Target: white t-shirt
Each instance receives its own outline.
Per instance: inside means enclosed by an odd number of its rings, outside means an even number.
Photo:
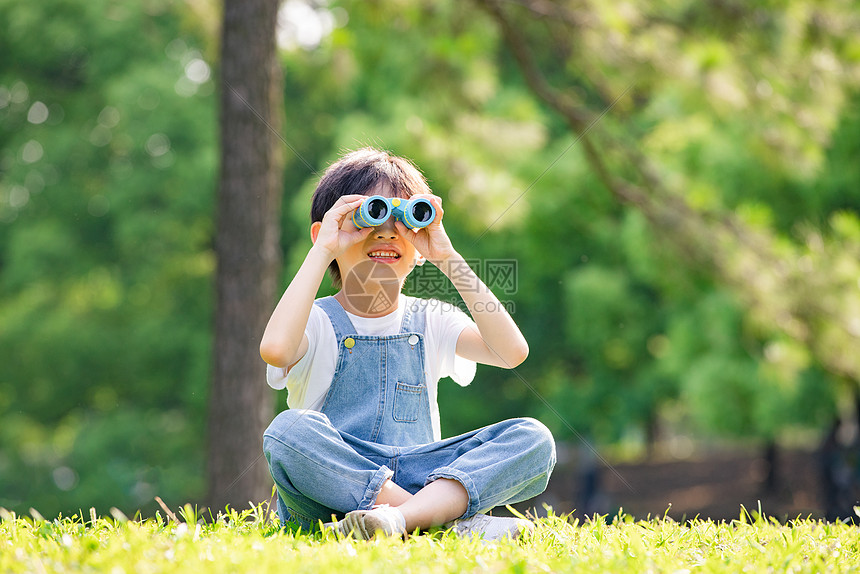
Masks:
[[[326,313],[318,305],[313,305],[305,332],[309,345],[306,354],[289,370],[269,365],[267,369],[267,383],[274,389],[286,388],[288,392],[287,403],[290,409],[303,409],[320,410],[334,375],[338,356],[338,347],[333,327]],[[436,300],[429,300],[426,309],[425,342],[425,375],[431,411],[434,440],[441,440],[441,433],[437,400],[437,383],[441,377],[450,377],[461,386],[466,386],[474,379],[476,363],[455,355],[456,344],[462,329],[475,324],[465,313],[454,305]],[[366,318],[347,313],[358,335],[373,336],[398,335],[408,298],[401,294],[397,311],[378,318]]]

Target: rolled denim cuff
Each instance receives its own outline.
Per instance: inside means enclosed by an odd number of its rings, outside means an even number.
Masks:
[[[385,466],[381,466],[375,473],[367,487],[357,510],[367,510],[371,508],[375,502],[385,481],[391,478],[394,472]]]
[[[469,499],[466,510],[463,515],[456,518],[465,518],[476,514],[481,510],[478,491],[470,477],[466,474],[458,469],[447,467],[441,467],[428,476],[425,482],[425,486],[430,483],[440,478],[452,479],[457,481],[462,484],[466,491]]]

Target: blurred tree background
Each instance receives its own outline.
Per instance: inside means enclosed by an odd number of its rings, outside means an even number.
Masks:
[[[496,1],[285,1],[278,18],[286,142],[282,231],[284,286],[308,251],[309,197],[321,172],[341,151],[371,144],[413,159],[445,202],[447,231],[511,310],[531,345],[530,359],[514,372],[482,367],[470,388],[440,383],[443,434],[450,435],[509,416],[537,415],[563,440],[588,439],[602,452],[642,457],[669,436],[813,445],[853,411],[860,378],[860,107],[860,15],[850,1],[685,2]],[[220,6],[215,1],[0,0],[0,418],[0,505],[24,513],[31,505],[47,515],[89,508],[153,511],[153,496],[180,502],[202,499],[205,487],[207,404],[212,362],[215,198],[218,142],[216,85]],[[409,292],[453,301],[456,295],[427,268],[407,282]],[[516,270],[513,276],[493,275],[492,261]]]

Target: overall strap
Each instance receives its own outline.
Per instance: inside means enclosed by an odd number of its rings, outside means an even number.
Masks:
[[[329,296],[314,301],[328,316],[333,327],[337,341],[339,342],[348,335],[356,334],[356,330],[343,307],[333,296]]]
[[[427,300],[407,296],[405,304],[406,306],[402,320],[400,333],[425,333]]]

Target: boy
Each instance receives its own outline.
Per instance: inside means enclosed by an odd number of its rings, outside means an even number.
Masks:
[[[325,526],[366,539],[378,533],[398,535],[451,522],[458,533],[491,539],[517,535],[531,524],[526,521],[482,514],[494,507],[528,499],[544,491],[556,459],[554,442],[547,428],[534,419],[509,420],[442,441],[435,393],[439,377],[450,376],[463,386],[472,381],[476,362],[507,368],[520,364],[528,355],[528,344],[502,305],[455,251],[443,227],[441,199],[431,193],[421,173],[407,160],[367,148],[349,153],[327,169],[312,200],[311,249],[272,314],[261,342],[261,355],[268,365],[269,385],[288,389],[288,409],[277,416],[264,434],[264,449],[278,493],[278,507],[282,523],[291,519],[309,528],[334,515],[346,517]],[[436,218],[425,228],[413,231],[392,216],[376,227],[356,228],[352,215],[371,194],[403,200],[422,196],[435,206]],[[459,291],[475,322],[453,306],[403,296],[399,292],[413,267],[427,260],[438,266]],[[332,297],[313,300],[328,267],[338,292]]]

